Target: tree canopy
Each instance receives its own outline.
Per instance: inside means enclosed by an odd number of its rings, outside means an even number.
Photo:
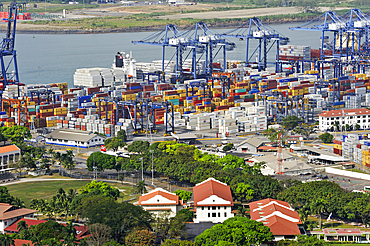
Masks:
[[[323,134],[322,134],[318,137],[325,143],[331,143],[333,140],[334,136],[329,133],[325,133]]]
[[[289,116],[288,116],[282,119],[281,125],[282,125],[286,128],[284,129],[290,130],[296,127],[301,123],[305,121],[303,119],[293,115]]]
[[[214,225],[212,228],[206,230],[195,238],[195,244],[203,246],[210,246],[217,245],[221,241],[238,245],[252,246],[253,245],[259,245],[264,242],[269,241],[274,239],[273,235],[268,226],[264,226],[262,222],[258,222],[244,217],[234,217],[226,220],[221,224]]]
[[[99,152],[95,152],[91,154],[87,160],[87,166],[89,171],[93,171],[93,167],[96,166],[98,171],[102,171],[105,169],[115,169],[116,167],[116,160],[115,156],[109,155]]]
[[[94,180],[82,187],[78,190],[80,194],[86,194],[88,193],[93,194],[96,196],[103,195],[101,196],[110,197],[116,199],[119,197],[119,193],[120,194],[118,189],[113,187],[102,181],[98,181]]]

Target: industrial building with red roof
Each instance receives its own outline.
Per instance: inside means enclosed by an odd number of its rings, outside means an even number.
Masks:
[[[205,222],[221,223],[227,219],[233,217],[232,209],[233,201],[230,187],[226,184],[219,181],[213,178],[209,178],[193,187],[194,209],[196,214],[196,218],[194,219],[194,223]]]
[[[302,222],[300,218],[298,213],[286,202],[268,198],[269,199],[265,199],[249,203],[251,219],[260,222],[269,227],[274,236],[276,241],[286,239],[293,239],[297,236],[295,235],[306,234],[302,226]]]

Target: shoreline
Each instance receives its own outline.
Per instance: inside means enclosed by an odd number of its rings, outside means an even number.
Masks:
[[[18,24],[16,31],[17,34],[95,34],[116,33],[139,32],[157,31],[163,29],[163,26],[145,27],[140,27],[120,29],[98,29],[96,30],[92,29],[88,30],[78,29],[66,29],[68,28],[60,29],[48,29],[48,27],[44,29],[36,28],[34,29],[30,28],[20,29]],[[276,19],[268,20],[263,20],[263,23],[268,25],[271,24],[283,24],[301,22],[312,20],[315,17],[306,17],[304,18],[295,18],[275,20]],[[241,25],[245,23],[247,19],[243,21],[234,21],[231,19],[228,21],[232,23],[228,24],[227,23],[211,24],[207,25],[211,28],[217,29],[232,28],[236,28]],[[0,28],[0,32],[4,32],[8,29]],[[179,28],[186,28],[190,26],[179,26]]]

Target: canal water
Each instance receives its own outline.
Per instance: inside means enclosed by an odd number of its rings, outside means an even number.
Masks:
[[[137,62],[150,62],[154,60],[160,60],[162,55],[162,47],[158,46],[138,44],[134,45],[132,41],[142,40],[155,32],[135,32],[131,33],[84,34],[16,34],[15,47],[17,51],[18,66],[20,81],[27,84],[67,82],[71,86],[73,83],[73,74],[77,68],[111,67],[115,54],[119,51],[132,52],[133,56]],[[311,48],[319,48],[321,32],[295,31],[289,29],[289,27],[301,25],[300,23],[269,25],[283,35],[289,37],[291,41],[289,44],[311,46]],[[228,40],[236,44],[236,48],[232,51],[227,52],[227,59],[232,60],[245,60],[246,41],[233,38],[228,38]],[[170,48],[166,50],[166,58],[169,59],[174,53],[174,49]],[[277,50],[274,47],[269,56],[270,61],[273,61]],[[216,33],[225,33],[229,29],[215,29]],[[253,49],[257,45],[257,41],[252,41],[250,45]],[[216,59],[222,59],[221,54]]]

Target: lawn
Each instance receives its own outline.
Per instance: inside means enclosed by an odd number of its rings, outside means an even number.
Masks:
[[[49,199],[54,196],[56,192],[60,187],[65,190],[72,189],[76,190],[90,182],[91,181],[66,180],[67,181],[59,180],[51,181],[30,182],[11,185],[6,186],[12,196],[18,197],[25,202],[26,207],[28,207],[31,200],[35,198],[38,199]],[[119,189],[124,190],[125,191],[121,193],[121,197],[117,201],[124,201],[135,197],[137,200],[137,196],[131,196],[132,190],[132,186],[129,186],[116,183],[111,183],[109,184]]]

